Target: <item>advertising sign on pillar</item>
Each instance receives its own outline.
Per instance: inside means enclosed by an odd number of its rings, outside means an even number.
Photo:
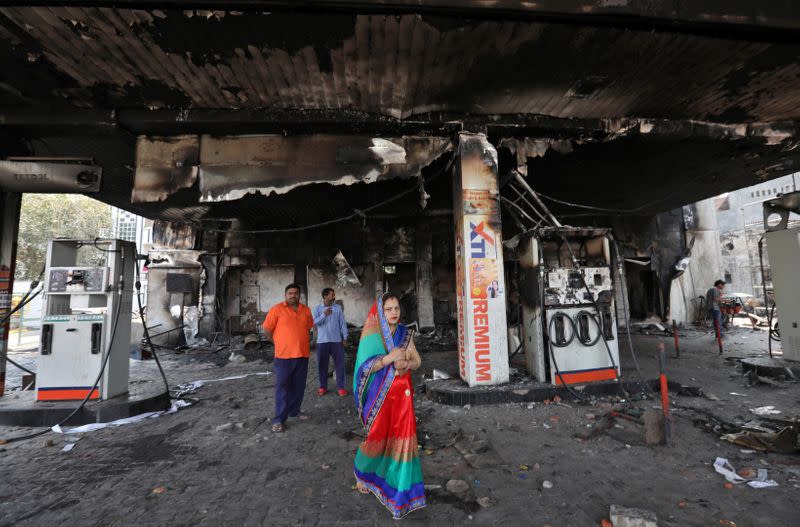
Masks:
[[[456,262],[456,288],[458,320],[459,371],[462,379],[470,386],[506,383],[509,377],[506,320],[506,308],[497,168],[497,152],[483,134],[460,133],[459,137],[458,156],[454,181],[454,199]]]

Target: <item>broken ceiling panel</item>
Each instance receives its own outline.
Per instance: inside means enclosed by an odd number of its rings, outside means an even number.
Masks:
[[[191,187],[197,178],[197,167],[199,160],[199,137],[194,135],[185,135],[166,138],[156,137],[139,137],[136,146],[136,166],[132,199],[133,203],[162,201],[179,189]]]
[[[452,148],[451,139],[438,137],[379,138],[364,136],[315,135],[289,137],[274,135],[254,136],[202,137],[200,152],[200,189],[202,202],[229,201],[239,199],[248,194],[283,194],[297,187],[317,183],[327,183],[333,185],[350,185],[356,183],[371,183],[379,180],[417,177],[424,167]]]

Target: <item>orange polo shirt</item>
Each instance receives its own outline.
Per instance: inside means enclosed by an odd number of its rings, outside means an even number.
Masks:
[[[281,359],[308,358],[310,345],[309,334],[314,325],[310,309],[305,305],[299,304],[296,311],[284,301],[273,306],[269,311],[263,323],[264,329],[271,332],[275,346],[275,357]]]

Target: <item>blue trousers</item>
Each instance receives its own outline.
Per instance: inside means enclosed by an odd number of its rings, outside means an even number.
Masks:
[[[300,413],[300,408],[303,400],[308,370],[308,358],[281,359],[275,358],[273,362],[273,367],[275,375],[275,415],[271,423],[285,423],[288,417],[297,417]]]
[[[722,314],[720,310],[713,309],[709,310],[709,314],[712,320],[712,325],[715,321],[718,324],[720,335],[723,333],[723,321]]]
[[[318,371],[319,375],[319,384],[320,388],[327,389],[328,373],[329,357],[333,358],[335,370],[337,389],[345,389],[345,371],[344,348],[341,342],[326,342],[317,344]]]

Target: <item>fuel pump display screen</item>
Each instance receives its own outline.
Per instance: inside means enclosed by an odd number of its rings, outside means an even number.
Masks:
[[[48,292],[65,292],[66,290],[67,275],[68,271],[65,269],[60,269],[56,270],[50,270],[49,285]]]
[[[62,269],[50,269],[48,292],[53,293],[104,293],[105,268],[62,268]]]

